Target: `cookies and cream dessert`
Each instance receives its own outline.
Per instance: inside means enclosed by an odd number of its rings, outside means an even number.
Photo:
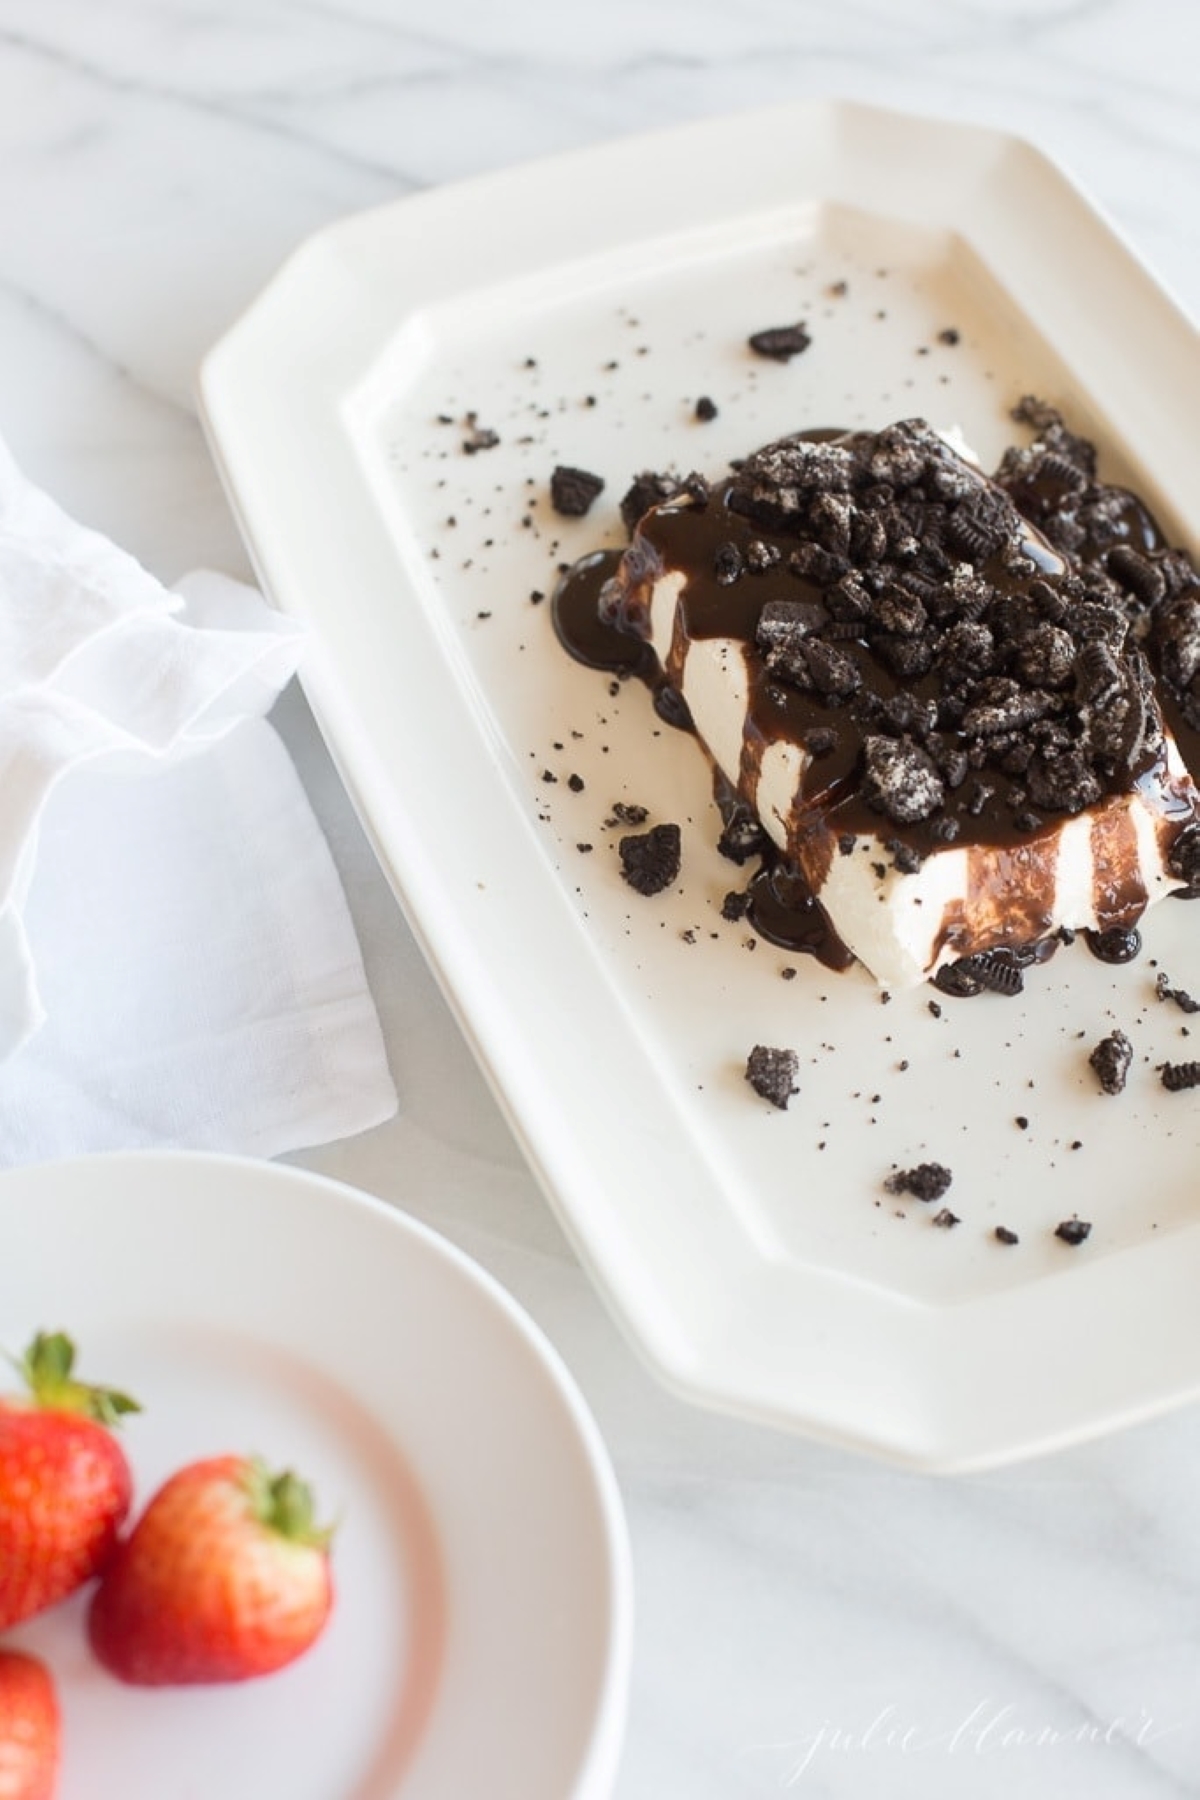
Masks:
[[[857,958],[888,989],[934,979],[956,991],[1013,986],[1024,963],[1047,954],[1066,935],[1083,931],[1097,953],[1124,960],[1144,909],[1165,894],[1200,886],[1200,793],[1188,768],[1200,768],[1200,581],[1187,555],[1169,547],[1145,506],[1133,494],[1098,481],[1093,447],[1067,430],[1054,410],[1027,400],[1017,414],[1037,435],[988,478],[962,448],[915,419],[877,431],[800,433],[759,448],[721,481],[641,476],[626,500],[629,547],[584,559],[559,583],[554,614],[564,645],[584,661],[645,676],[664,717],[693,729],[712,761],[727,825],[722,845],[737,859],[762,858],[745,896],[750,918],[763,934],[842,966]]]

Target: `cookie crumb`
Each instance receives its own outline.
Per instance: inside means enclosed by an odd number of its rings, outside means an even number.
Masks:
[[[467,454],[472,454],[495,447],[501,442],[497,431],[478,425],[477,414],[469,411],[465,420],[465,433],[462,444],[463,451]]]
[[[1171,1092],[1180,1092],[1200,1086],[1200,1062],[1191,1061],[1180,1063],[1166,1062],[1158,1067],[1163,1088]]]
[[[748,338],[749,347],[757,354],[768,359],[786,362],[807,349],[811,343],[811,337],[804,325],[799,323],[787,326],[767,328],[754,333]]]
[[[1101,1040],[1092,1051],[1089,1057],[1089,1065],[1097,1076],[1102,1093],[1115,1096],[1124,1090],[1133,1055],[1131,1042],[1119,1028]]]
[[[1018,1234],[1007,1227],[1002,1225],[995,1227],[993,1235],[998,1242],[1005,1245],[1016,1245],[1019,1241]]]
[[[622,875],[628,884],[643,896],[653,896],[670,886],[679,876],[681,865],[681,830],[677,824],[656,825],[645,833],[623,837],[618,844]]]
[[[565,465],[558,465],[551,474],[550,493],[553,508],[562,516],[574,518],[584,517],[605,486],[602,478],[588,471]]]
[[[953,1177],[951,1170],[937,1162],[925,1162],[909,1170],[896,1172],[885,1180],[884,1189],[891,1194],[908,1194],[919,1200],[929,1202],[941,1198],[951,1185]]]
[[[1092,1223],[1076,1218],[1061,1221],[1055,1228],[1054,1235],[1068,1245],[1079,1246],[1091,1235]]]
[[[1160,970],[1155,980],[1156,997],[1163,1002],[1172,1002],[1184,1012],[1190,1014],[1200,1012],[1200,1001],[1185,990],[1172,986],[1166,973]]]
[[[710,422],[718,416],[718,408],[712,398],[707,395],[702,395],[697,399],[694,410],[696,419],[702,422]]]
[[[799,1092],[797,1080],[799,1060],[795,1050],[757,1045],[750,1051],[745,1068],[745,1078],[756,1093],[780,1110],[786,1110],[791,1097]]]
[[[956,1226],[961,1222],[959,1216],[955,1214],[948,1208],[941,1208],[933,1217],[931,1222],[934,1226],[944,1229],[950,1229]]]

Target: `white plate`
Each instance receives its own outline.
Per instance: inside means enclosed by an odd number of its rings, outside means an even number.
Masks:
[[[131,1800],[249,1799],[286,1793],[295,1800],[456,1800],[479,1791],[513,1800],[599,1800],[611,1790],[623,1725],[631,1631],[629,1558],[619,1498],[596,1428],[555,1352],[499,1285],[452,1246],[394,1210],[340,1185],[280,1167],[215,1157],[153,1154],[82,1159],[0,1177],[0,1309],[6,1349],[19,1350],[38,1328],[68,1328],[81,1348],[81,1373],[131,1390],[146,1409],[122,1428],[140,1499],[181,1462],[232,1449],[304,1472],[326,1517],[337,1519],[335,1613],[317,1645],[292,1667],[265,1681],[193,1690],[129,1689],[103,1673],[85,1648],[83,1595],[17,1630],[10,1639],[45,1654],[60,1682],[66,1748],[61,1800],[122,1793]]]
[[[342,223],[305,246],[205,363],[201,395],[212,440],[264,584],[314,631],[306,688],[385,865],[538,1174],[602,1292],[662,1377],[688,1396],[930,1468],[973,1466],[1046,1447],[1152,1411],[1200,1388],[1200,1230],[1193,1221],[1198,1107],[1157,1087],[1152,1063],[1186,1055],[1183,1014],[1154,1003],[1150,962],[1105,971],[1080,949],[1060,956],[1019,1001],[959,1005],[932,1019],[923,993],[882,1006],[869,981],[808,966],[781,982],[784,957],[718,916],[735,873],[712,852],[717,827],[704,762],[692,742],[657,728],[645,694],[569,663],[530,592],[551,587],[557,563],[620,535],[615,503],[637,469],[713,470],[776,433],[812,424],[878,424],[913,412],[962,427],[988,463],[1015,434],[1007,411],[1028,390],[1056,401],[1101,445],[1106,473],[1142,486],[1173,533],[1200,515],[1194,437],[1195,331],[1062,175],[1029,146],[993,133],[830,103],[709,123],[436,192]],[[609,808],[631,799],[686,827],[683,893],[639,903],[619,879]],[[931,1230],[928,1210],[884,1199],[886,1172],[930,1156],[953,1167],[956,1231]],[[804,1090],[785,1116],[755,1102],[741,1076],[754,1042],[795,1046]],[[1195,911],[1168,901],[1152,920],[1149,943],[1175,981],[1200,989]],[[1134,1037],[1141,1060],[1119,1102],[1095,1094],[1085,1051],[1116,1017]],[[555,519],[545,489],[559,461],[600,472],[608,486],[586,521]],[[812,349],[785,367],[751,356],[748,333],[799,318],[812,328]],[[1085,1248],[1068,1250],[1052,1227],[1077,1212],[1095,1225]],[[466,455],[467,413],[502,441]],[[704,392],[720,406],[711,425],[692,415]],[[993,1239],[1000,1222],[1020,1232],[1015,1249]]]

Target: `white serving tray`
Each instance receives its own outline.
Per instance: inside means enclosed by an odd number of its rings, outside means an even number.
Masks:
[[[692,741],[658,726],[645,692],[572,664],[556,644],[546,602],[559,563],[621,536],[616,502],[641,468],[715,471],[773,435],[811,425],[874,426],[913,413],[960,427],[989,466],[1016,435],[1008,409],[1026,391],[1054,401],[1100,445],[1105,474],[1141,488],[1170,532],[1184,538],[1200,515],[1193,404],[1199,370],[1195,330],[1069,181],[1030,146],[993,132],[831,102],[720,120],[503,173],[354,217],[306,243],[204,363],[200,395],[213,447],[265,588],[313,631],[304,685],[382,862],[545,1190],[602,1294],[660,1376],[687,1397],[932,1469],[974,1467],[1047,1448],[1147,1414],[1200,1391],[1200,1231],[1192,1171],[1200,1137],[1196,1096],[1164,1094],[1153,1064],[1186,1057],[1185,1016],[1153,999],[1153,962],[1200,990],[1199,912],[1171,901],[1152,914],[1140,962],[1106,970],[1076,946],[1031,980],[1023,999],[929,1007],[927,992],[882,1001],[870,981],[794,961],[719,917],[738,872],[718,857],[707,768]],[[681,891],[642,902],[619,879],[610,808],[620,798],[684,824]],[[753,1043],[788,1044],[800,1053],[802,1092],[785,1114],[768,1110],[744,1084],[744,1060]],[[932,1230],[929,1209],[884,1194],[887,1172],[931,1157],[952,1167],[955,1230]],[[1133,1037],[1139,1061],[1119,1101],[1096,1093],[1086,1049],[1116,1022]],[[546,488],[558,462],[599,472],[607,486],[585,521],[556,518]],[[813,347],[787,366],[752,356],[748,334],[803,319]],[[1094,1224],[1088,1244],[1069,1250],[1052,1228],[1075,1213]],[[471,453],[472,417],[501,441]],[[693,416],[701,393],[719,405],[711,424]],[[995,1242],[997,1223],[1020,1233],[1015,1248]]]

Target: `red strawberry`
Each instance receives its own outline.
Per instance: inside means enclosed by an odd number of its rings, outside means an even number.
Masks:
[[[0,1800],[52,1800],[55,1791],[60,1758],[60,1715],[52,1679],[45,1665],[32,1656],[20,1652],[0,1649]]]
[[[310,1489],[289,1471],[275,1477],[256,1459],[228,1455],[193,1463],[178,1472],[153,1496],[129,1538],[122,1544],[92,1599],[88,1621],[91,1644],[100,1661],[120,1679],[140,1686],[237,1681],[270,1673],[299,1657],[319,1635],[333,1602],[328,1549],[331,1532],[314,1526]]]
[[[39,1334],[20,1365],[31,1396],[0,1398],[0,1630],[57,1603],[97,1573],[112,1553],[133,1492],[125,1455],[107,1427],[138,1406],[127,1395],[82,1384],[73,1377],[74,1347],[64,1334]]]

